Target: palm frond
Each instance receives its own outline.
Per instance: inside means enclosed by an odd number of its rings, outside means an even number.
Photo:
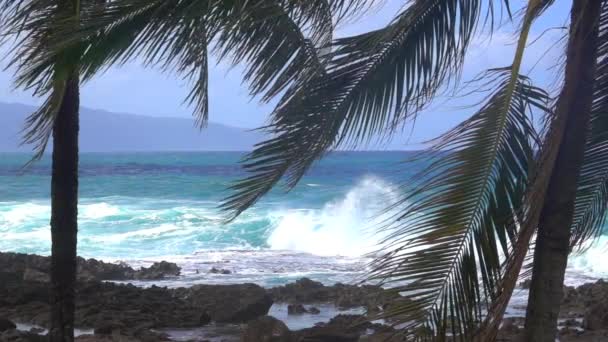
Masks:
[[[525,193],[525,185],[533,162],[535,132],[529,116],[534,107],[543,109],[549,97],[544,91],[531,85],[529,79],[521,75],[515,80],[511,80],[511,68],[493,71],[498,83],[494,93],[485,105],[469,119],[439,138],[434,148],[440,155],[433,155],[429,166],[417,176],[415,188],[394,206],[400,210],[393,223],[385,228],[386,237],[382,245],[382,253],[372,264],[371,281],[378,281],[405,297],[403,302],[388,308],[382,315],[403,326],[411,335],[412,339],[421,341],[445,338],[449,333],[457,341],[471,341],[485,313],[486,304],[497,296],[496,287],[501,278],[504,255],[508,255],[517,232],[516,226],[512,224]]]
[[[56,30],[54,40],[48,39],[56,51],[79,48],[82,53],[80,61],[82,76],[85,81],[112,65],[122,64],[137,57],[143,58],[145,64],[160,66],[165,70],[175,71],[190,79],[196,77],[193,88],[187,98],[187,102],[195,105],[195,116],[200,124],[204,124],[208,115],[207,80],[207,55],[208,45],[215,44],[215,50],[221,58],[230,57],[233,64],[246,64],[245,78],[249,83],[253,95],[265,93],[263,100],[268,100],[294,83],[302,83],[323,68],[316,49],[329,45],[333,34],[332,11],[345,11],[345,1],[331,1],[317,0],[309,2],[293,1],[238,1],[186,0],[172,1],[116,0],[108,3],[103,13],[93,12],[86,5],[83,9],[81,29],[75,34],[68,26],[64,31]],[[53,54],[41,54],[26,63],[31,66],[23,73],[23,78],[30,84],[38,83],[52,64]]]
[[[340,39],[333,46],[332,59],[326,71],[308,82],[289,89],[279,102],[272,115],[272,123],[264,129],[274,137],[260,145],[244,160],[245,168],[251,175],[231,188],[236,192],[223,203],[223,207],[234,217],[253,204],[285,176],[289,187],[293,187],[310,166],[328,150],[342,144],[352,146],[374,138],[390,136],[394,128],[410,114],[420,109],[451,76],[458,74],[468,45],[476,29],[484,3],[491,7],[493,3],[480,0],[416,0],[383,29],[356,36]]]
[[[79,60],[78,50],[74,49],[67,49],[44,64],[38,65],[31,61],[38,60],[39,56],[48,54],[48,41],[57,29],[69,25],[74,26],[77,22],[79,14],[79,8],[70,3],[60,4],[55,1],[40,0],[40,1],[8,0],[0,5],[0,16],[3,22],[0,31],[0,36],[4,39],[14,39],[16,48],[8,66],[16,68],[16,86],[32,90],[35,95],[47,97],[43,105],[26,119],[25,126],[23,130],[23,144],[33,145],[34,151],[33,161],[39,159],[44,152],[51,135],[55,119],[63,101],[63,94],[66,84]],[[38,75],[36,81],[27,77],[31,72]]]
[[[222,16],[227,24],[218,37],[216,50],[222,60],[229,56],[234,64],[245,63],[246,67],[244,78],[249,84],[252,95],[264,94],[262,101],[268,101],[293,84],[303,84],[324,70],[324,62],[319,56],[316,49],[330,45],[333,35],[333,25],[330,6],[323,0],[310,1],[313,6],[296,6],[285,8],[278,2],[268,1],[257,1],[248,6],[229,11]],[[308,36],[303,32],[310,31]]]
[[[601,235],[605,221],[606,211],[608,204],[608,2],[603,2],[600,17],[598,43],[598,54],[594,87],[593,101],[591,113],[591,126],[584,153],[584,159],[579,176],[572,229],[571,246],[582,252],[585,248],[589,240]]]

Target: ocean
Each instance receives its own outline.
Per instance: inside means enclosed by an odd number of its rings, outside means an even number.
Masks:
[[[164,152],[160,153],[83,153],[80,160],[79,255],[109,261],[124,261],[136,267],[162,260],[177,262],[183,269],[182,277],[161,282],[161,286],[181,286],[199,283],[231,283],[252,282],[267,286],[281,285],[302,277],[308,277],[328,284],[360,280],[365,273],[369,254],[376,250],[381,237],[375,231],[386,205],[400,196],[400,184],[407,184],[408,179],[423,167],[419,164],[403,162],[415,152],[338,152],[330,154],[313,168],[294,190],[287,192],[279,187],[231,223],[225,224],[223,213],[217,208],[220,202],[228,193],[227,187],[244,173],[238,163],[243,154],[234,152]],[[28,160],[27,154],[0,154],[0,250],[46,255],[50,254],[50,159],[48,155],[27,169],[21,169]],[[608,265],[602,261],[608,245],[608,239],[604,236],[586,252],[571,258],[567,278],[569,283],[576,284],[608,275]],[[213,268],[230,270],[231,274],[213,274],[208,271]]]

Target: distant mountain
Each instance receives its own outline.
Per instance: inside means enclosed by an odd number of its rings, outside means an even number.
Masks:
[[[84,152],[154,151],[191,151],[202,150],[225,151],[250,151],[255,143],[261,141],[263,137],[261,133],[215,123],[209,123],[208,127],[201,131],[194,127],[194,120],[185,118],[153,117],[149,116],[110,112],[86,108],[82,108],[80,119],[80,150]],[[0,152],[31,151],[29,147],[19,146],[25,118],[34,111],[35,107],[26,105],[0,102]]]

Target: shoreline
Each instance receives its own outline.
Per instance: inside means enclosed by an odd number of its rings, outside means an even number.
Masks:
[[[154,282],[178,277],[181,270],[176,264],[162,261],[138,270],[121,263],[108,263],[92,259],[79,258],[76,313],[76,325],[81,331],[78,341],[112,341],[118,335],[125,341],[236,341],[251,342],[262,341],[263,334],[278,331],[286,337],[282,341],[295,342],[307,337],[306,341],[379,341],[396,332],[389,325],[366,323],[356,330],[352,326],[367,320],[366,315],[376,313],[405,298],[374,285],[355,286],[338,283],[330,286],[305,278],[280,286],[266,288],[250,283],[226,285],[195,285],[188,287],[169,288],[156,286]],[[48,273],[50,262],[48,257],[15,253],[0,253],[0,341],[35,341],[49,324]],[[608,283],[600,280],[577,287],[566,287],[560,315],[560,341],[597,341],[608,340]],[[522,317],[512,316],[504,319],[499,341],[515,341],[521,332]],[[2,319],[18,323],[22,329],[2,329]],[[149,285],[145,287],[128,284],[133,280]],[[20,331],[34,326],[30,332]],[[215,269],[211,273],[227,271]]]

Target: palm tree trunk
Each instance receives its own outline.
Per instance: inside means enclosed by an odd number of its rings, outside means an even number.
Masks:
[[[70,342],[74,340],[75,287],[76,279],[77,233],[78,175],[79,94],[79,79],[75,72],[67,82],[61,106],[54,123],[53,132],[52,174],[51,187],[51,231],[52,245],[51,268],[51,327],[49,335],[52,342]]]
[[[571,26],[567,54],[564,86],[557,103],[555,116],[566,117],[565,131],[550,180],[546,198],[542,208],[535,248],[533,270],[525,324],[525,340],[532,342],[554,342],[557,334],[557,323],[561,300],[563,295],[563,282],[568,258],[571,234],[570,229],[572,223],[578,176],[583,159],[584,148],[589,125],[593,93],[597,46],[598,25],[601,1],[595,0],[574,0],[571,17]]]

